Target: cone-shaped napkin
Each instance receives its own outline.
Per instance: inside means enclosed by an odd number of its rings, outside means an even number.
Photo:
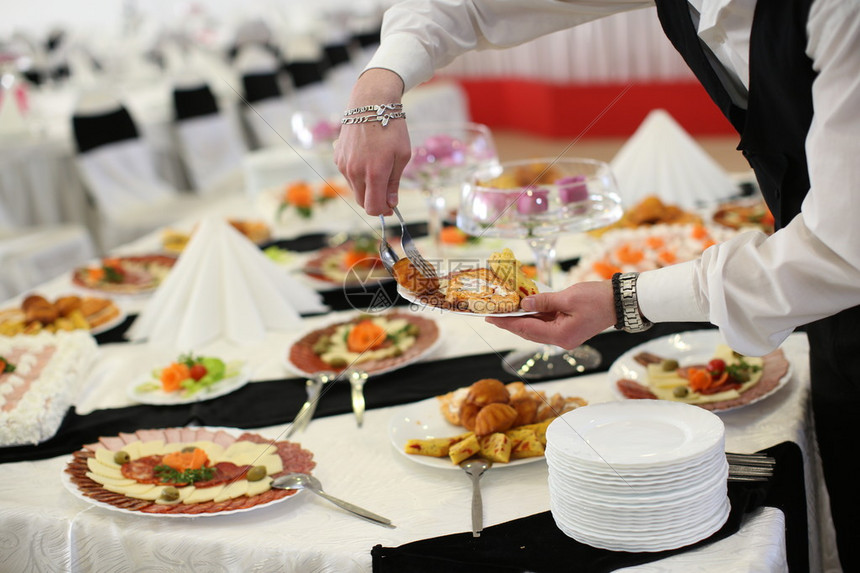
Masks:
[[[296,327],[300,321],[299,312],[321,312],[326,310],[319,294],[294,280],[272,262],[252,243],[224,220],[210,218],[201,222],[178,261],[129,330],[129,339],[136,341],[145,339],[185,350],[192,350],[217,338],[222,338],[239,344],[263,340],[266,330],[288,330]]]
[[[658,109],[651,112],[633,135],[622,147],[610,163],[619,187],[619,192],[626,205],[633,205],[650,195],[655,195],[665,202],[689,209],[715,203],[737,194],[737,186],[727,174],[665,110]]]

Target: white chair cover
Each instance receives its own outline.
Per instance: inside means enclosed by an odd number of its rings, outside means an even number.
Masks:
[[[233,183],[238,183],[241,178],[241,166],[246,147],[239,127],[232,117],[220,113],[183,120],[177,123],[176,128],[180,152],[194,190],[201,195],[213,193]]]
[[[0,300],[6,300],[23,293],[76,267],[86,263],[95,256],[95,250],[91,239],[86,229],[79,225],[59,225],[57,226],[26,229],[9,232],[0,232],[0,267],[3,271],[0,275]]]

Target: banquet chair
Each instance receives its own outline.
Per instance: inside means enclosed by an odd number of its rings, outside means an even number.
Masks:
[[[82,225],[72,224],[57,224],[59,225],[29,227],[31,228],[0,229],[0,267],[3,271],[0,275],[0,300],[7,300],[34,288],[41,284],[90,261],[95,255],[95,247],[88,232]]]
[[[236,59],[235,66],[241,76],[243,101],[242,116],[246,122],[250,136],[256,148],[283,145],[290,132],[290,119],[294,109],[287,93],[287,89],[279,73],[279,63],[273,54],[260,46],[250,45],[242,48]]]
[[[214,95],[207,83],[201,82],[194,84],[177,85],[173,91],[173,99],[176,133],[179,145],[179,151],[192,187],[198,194],[205,195],[241,188],[241,163],[246,150],[246,144],[237,117],[219,109]]]
[[[97,246],[103,252],[130,241],[181,218],[205,205],[202,197],[181,194],[158,175],[151,152],[139,134],[134,121],[124,106],[110,95],[96,90],[81,97],[72,119],[72,124],[77,151],[75,162],[89,197]]]

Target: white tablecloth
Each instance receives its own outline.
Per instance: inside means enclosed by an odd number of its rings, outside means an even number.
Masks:
[[[388,423],[404,406],[367,411],[364,427],[357,430],[352,413],[318,419],[293,439],[315,453],[316,474],[329,492],[391,518],[398,528],[389,530],[352,516],[305,492],[280,504],[242,514],[191,519],[126,515],[93,507],[65,491],[59,479],[68,457],[0,465],[0,553],[5,570],[31,570],[49,562],[61,571],[120,571],[132,563],[141,570],[296,571],[370,571],[370,548],[377,544],[389,546],[470,529],[470,481],[458,469],[444,470],[419,465],[398,452],[389,441]],[[824,503],[814,475],[817,467],[807,424],[808,376],[806,340],[797,334],[784,345],[794,370],[791,382],[777,394],[752,407],[720,415],[726,424],[726,448],[733,451],[754,451],[789,439],[801,445],[806,462],[811,556],[817,569],[822,553],[817,516]],[[778,509],[763,508],[749,515],[738,534],[707,547],[633,569],[640,571],[783,571],[785,567],[784,516]],[[526,466],[493,468],[482,479],[486,526],[548,510],[547,466],[543,460]],[[123,386],[137,366],[144,367],[152,350],[140,345],[107,345],[78,403],[82,410],[127,405]],[[479,320],[450,316],[442,320],[446,341],[436,356],[462,356],[515,345],[518,341]],[[538,386],[584,397],[592,404],[614,399],[605,372]],[[288,374],[279,361],[291,338],[276,334],[246,356],[261,367],[254,378],[282,377]],[[265,436],[278,437],[287,425],[259,429]],[[326,316],[307,320],[308,328],[326,320]]]

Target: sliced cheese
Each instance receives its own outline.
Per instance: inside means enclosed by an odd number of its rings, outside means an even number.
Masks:
[[[117,468],[121,467],[114,460],[116,453],[105,448],[100,448],[95,451],[95,458],[101,463],[109,467],[113,467]]]
[[[187,499],[196,489],[193,485],[189,485],[178,489],[180,495],[178,501],[185,503]]]
[[[94,474],[117,480],[124,478],[118,466],[109,466],[99,461],[95,458],[87,458],[87,465],[90,471]]]
[[[266,477],[260,480],[252,482],[247,482],[248,486],[246,494],[248,497],[252,497],[258,495],[267,491],[271,488],[271,484],[273,480],[270,476],[266,476]]]
[[[272,475],[283,471],[283,464],[280,456],[273,454],[268,454],[261,457],[257,464],[258,465],[263,465],[266,467],[268,475]]]
[[[124,486],[136,484],[136,480],[125,478],[115,479],[117,478],[111,478],[91,472],[87,472],[86,476],[92,480],[103,485]]]
[[[132,460],[142,457],[140,453],[140,448],[141,442],[137,441],[125,445],[121,450],[127,452]]]
[[[210,460],[222,457],[224,453],[224,447],[212,441],[196,441],[189,445],[203,450],[207,455]]]
[[[136,457],[145,457],[161,453],[164,449],[165,444],[163,440],[151,440],[153,441],[140,442],[138,456]]]
[[[137,483],[130,485],[118,486],[105,484],[104,487],[109,491],[138,499],[149,499],[141,496],[154,490],[158,487],[153,484],[144,484]]]
[[[244,480],[238,480],[232,483],[227,484],[222,490],[214,499],[215,502],[224,501],[228,499],[232,499],[246,494],[249,482],[243,479]]]
[[[184,501],[184,503],[196,503],[212,501],[221,493],[225,486],[223,485],[217,485],[217,486],[202,488],[198,488],[187,497]]]

